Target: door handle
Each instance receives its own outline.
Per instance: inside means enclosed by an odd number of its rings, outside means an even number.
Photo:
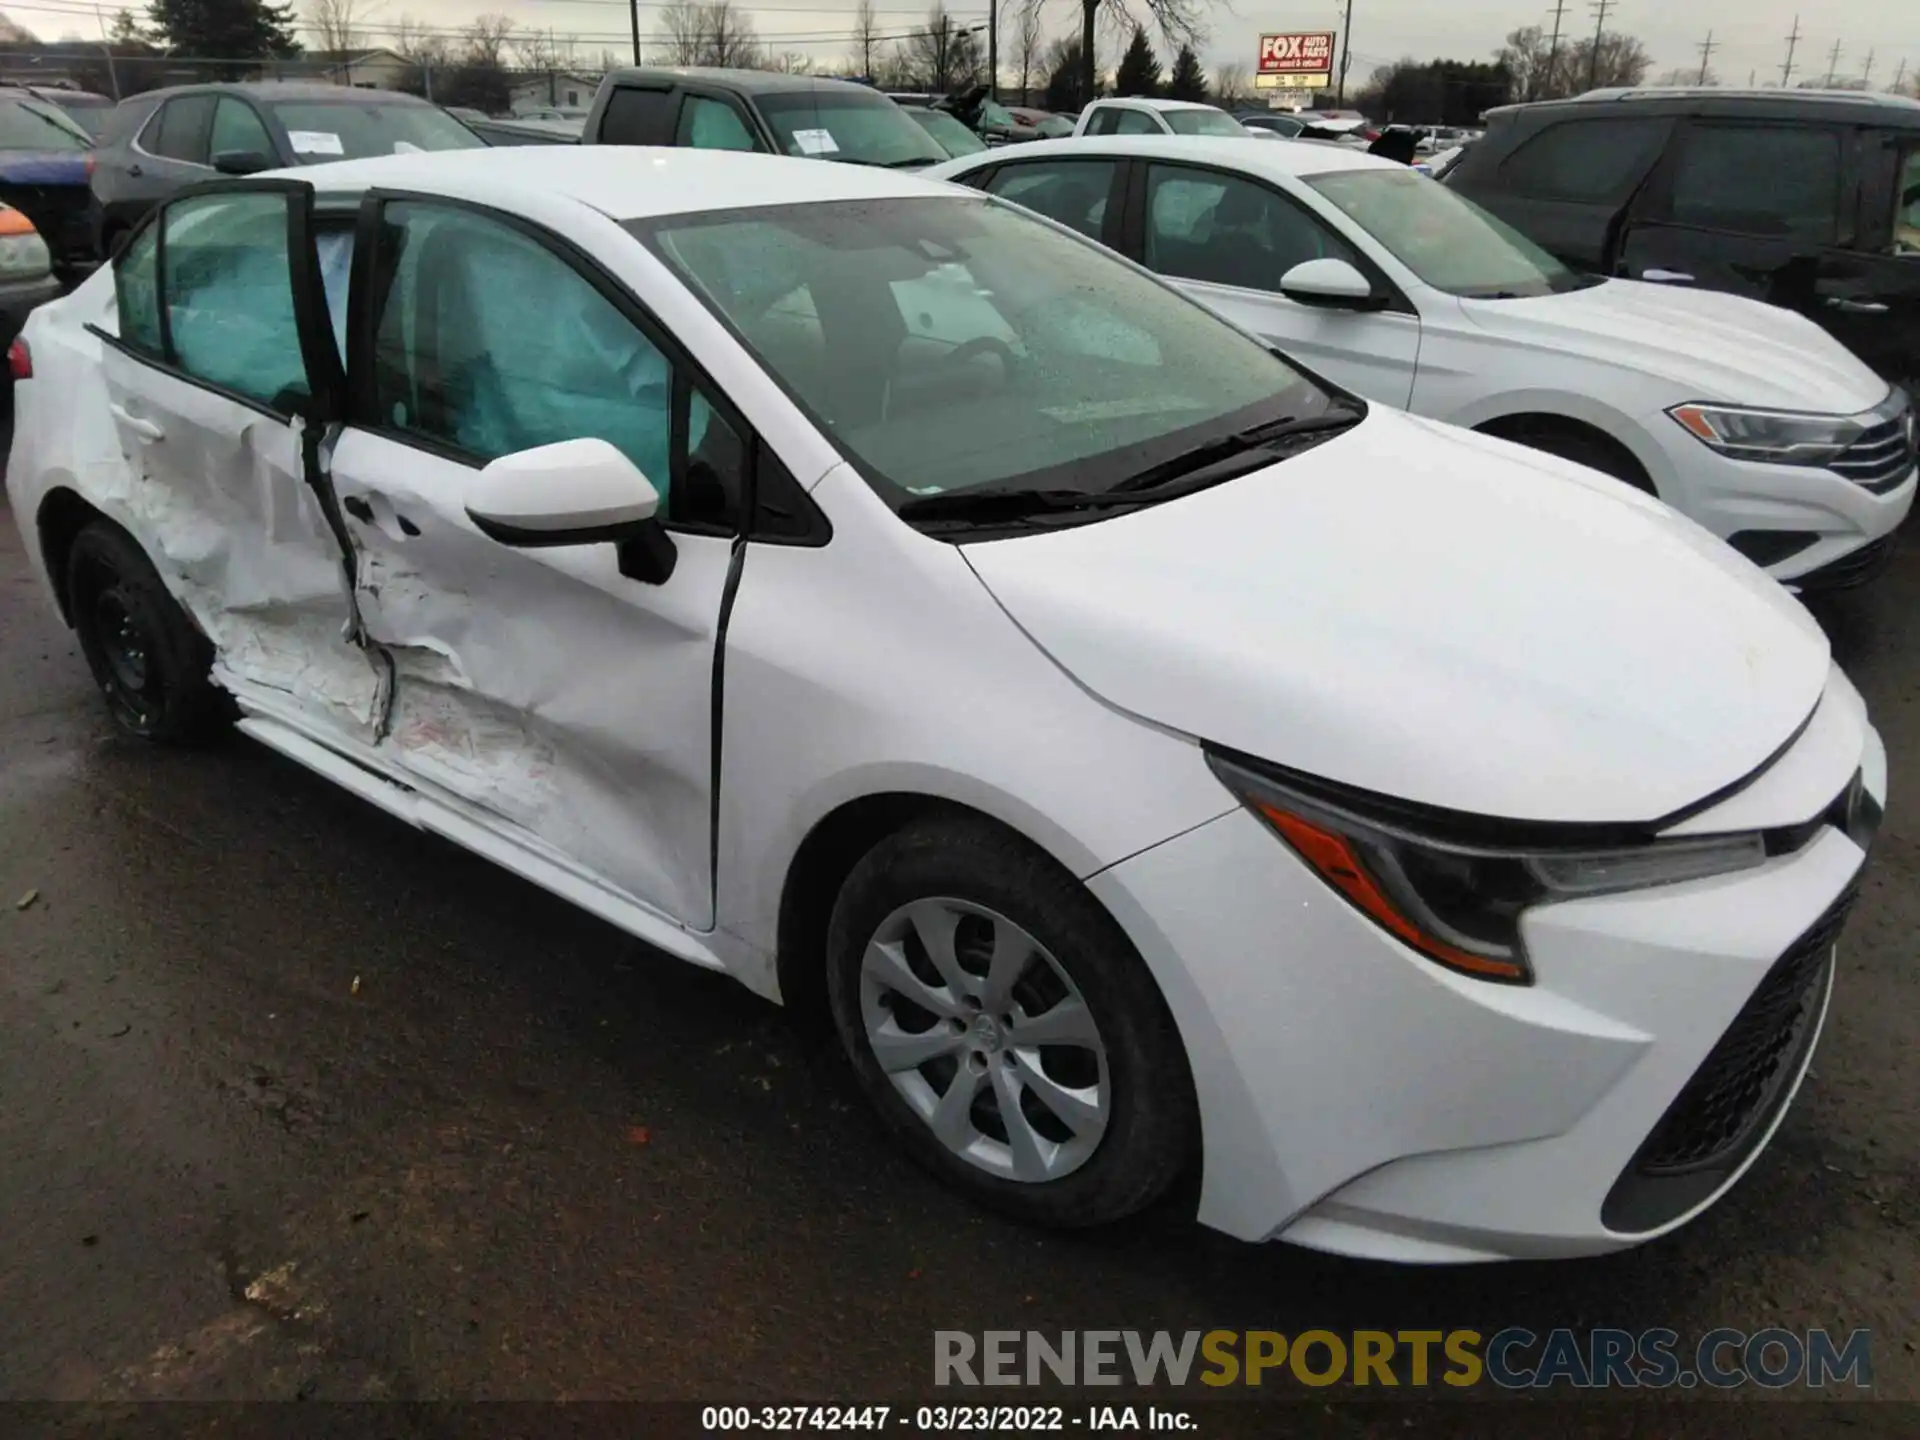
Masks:
[[[1641,279],[1646,282],[1654,283],[1693,284],[1696,279],[1692,274],[1658,268],[1648,268],[1642,272]]]
[[[363,496],[353,495],[342,498],[341,507],[346,513],[362,523],[374,526],[392,538],[414,538],[421,533],[419,527],[406,516],[393,510],[382,496],[376,503]]]
[[[141,177],[144,173],[143,167],[136,163],[129,166],[127,173],[133,177]]]
[[[1828,308],[1848,314],[1883,314],[1888,312],[1888,305],[1879,301],[1859,300],[1844,297],[1835,296],[1826,298],[1824,303]]]
[[[374,512],[367,500],[359,496],[347,496],[342,499],[341,504],[346,513],[363,523],[374,524]]]
[[[109,408],[114,420],[144,441],[155,442],[164,438],[164,429],[155,422],[136,415],[118,403],[110,402]]]

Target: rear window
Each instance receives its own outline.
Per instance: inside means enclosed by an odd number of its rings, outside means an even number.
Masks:
[[[1163,113],[1163,117],[1176,135],[1235,137],[1247,135],[1245,127],[1225,113],[1215,110],[1171,110]]]
[[[83,151],[93,147],[89,134],[56,106],[35,100],[0,99],[0,150],[63,151]]]
[[[434,106],[421,103],[365,101],[276,102],[270,107],[288,133],[290,148],[300,163],[318,163],[402,153],[484,147],[484,142],[453,117]]]
[[[1591,203],[1617,202],[1626,198],[1658,157],[1671,124],[1666,118],[1640,116],[1561,121],[1549,127],[1523,143],[1499,168],[1501,187],[1521,196]]]

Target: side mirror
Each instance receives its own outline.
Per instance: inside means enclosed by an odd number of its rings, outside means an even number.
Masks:
[[[1300,304],[1325,308],[1364,310],[1381,308],[1385,300],[1375,295],[1371,282],[1351,263],[1335,258],[1320,258],[1295,265],[1281,277],[1280,287],[1282,294]]]
[[[255,151],[225,151],[214,154],[213,163],[215,170],[224,175],[241,176],[251,175],[275,168],[277,162],[271,155]]]
[[[611,444],[598,438],[580,438],[512,453],[488,463],[473,481],[466,514],[486,536],[504,545],[532,548],[624,541],[639,538],[659,508],[659,495],[653,485],[629,459]]]

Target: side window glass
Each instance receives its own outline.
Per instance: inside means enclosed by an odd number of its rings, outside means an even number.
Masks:
[[[1671,124],[1660,116],[1564,121],[1550,126],[1522,144],[1500,167],[1501,187],[1523,196],[1588,203],[1602,203],[1623,201],[1656,162]]]
[[[197,197],[171,204],[159,220],[164,229],[162,292],[176,365],[190,375],[279,408],[285,394],[306,392],[305,367],[298,340],[288,246],[288,197],[280,193],[233,193]]]
[[[147,225],[137,234],[115,262],[114,278],[118,319],[117,334],[124,344],[157,358],[163,357],[157,281],[157,225]]]
[[[1277,292],[1281,276],[1296,265],[1312,259],[1335,258],[1357,263],[1353,250],[1306,211],[1261,185],[1236,177],[1173,166],[1149,166],[1145,260],[1149,268],[1168,276]]]
[[[687,95],[683,101],[675,141],[676,145],[709,149],[751,151],[756,148],[752,135],[738,113],[727,103],[696,95]]]
[[[209,95],[193,95],[168,101],[161,113],[153,153],[164,158],[203,165],[207,164],[207,138],[216,98]]]
[[[1672,183],[1670,217],[1674,222],[1745,235],[1785,238],[1808,244],[1832,243],[1837,229],[1840,162],[1839,135],[1833,130],[1813,127],[1713,125],[1696,127],[1688,134]]]
[[[313,237],[331,325],[339,355],[344,357],[347,351],[346,330],[351,264],[355,235],[351,226],[321,230]]]
[[[1095,135],[1108,135],[1116,133],[1122,111],[1114,107],[1103,107],[1097,111],[1088,133]]]
[[[275,158],[275,149],[264,124],[249,104],[229,96],[219,98],[214,114],[208,152],[213,158],[232,153],[253,153]]]
[[[1068,226],[1096,240],[1100,237],[1115,170],[1115,161],[1087,161],[1044,163],[1014,163],[1001,168],[988,184],[989,192]]]
[[[1920,149],[1906,151],[1898,170],[1897,188],[1894,197],[1894,219],[1891,252],[1901,256],[1920,256]]]
[[[605,439],[633,461],[663,496],[661,518],[699,524],[726,522],[739,515],[746,449],[728,424],[677,378],[668,359],[599,289],[552,251],[518,230],[469,212],[400,201],[385,209],[385,261],[394,268],[376,331],[374,373],[375,411],[392,428],[456,448],[483,461],[529,448],[584,437]]]
[[[677,97],[672,91],[621,87],[613,90],[603,111],[597,142],[602,144],[653,145],[666,143]]]
[[[1132,109],[1118,110],[1118,120],[1113,133],[1124,135],[1152,135],[1164,133],[1161,127],[1152,116],[1145,112]]]

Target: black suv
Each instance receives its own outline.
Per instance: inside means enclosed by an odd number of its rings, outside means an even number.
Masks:
[[[903,169],[918,169],[948,159],[947,153],[889,97],[859,83],[758,71],[690,67],[612,71],[602,80],[585,125],[581,143],[668,146],[757,151]]]
[[[481,147],[486,143],[440,107],[407,94],[310,82],[257,82],[196,85],[148,92],[121,102],[103,129],[91,178],[101,253],[106,255],[149,209],[184,186],[224,174],[242,175],[270,169],[402,152]]]
[[[1597,273],[1739,293],[1797,310],[1819,323],[1886,378],[1915,392],[1920,385],[1920,101],[1867,92],[1702,89],[1602,90],[1569,100],[1505,107],[1489,112],[1487,131],[1442,182],[1478,202],[1570,265]]]

